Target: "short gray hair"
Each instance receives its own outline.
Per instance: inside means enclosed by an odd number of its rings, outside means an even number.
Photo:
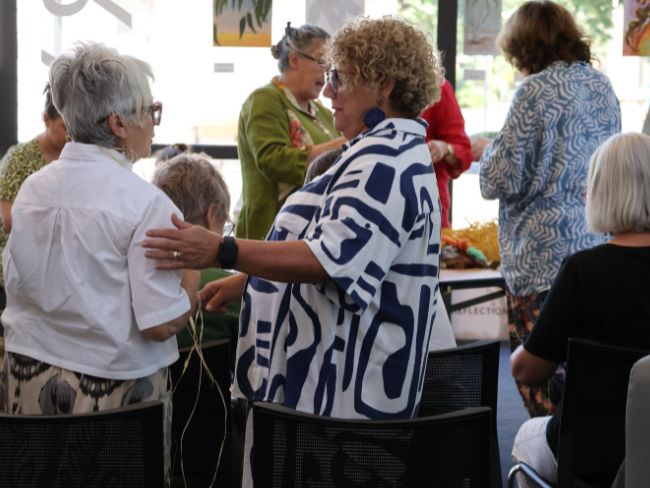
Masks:
[[[225,224],[229,219],[230,197],[227,186],[221,175],[211,163],[208,156],[204,154],[182,153],[158,165],[153,178],[153,183],[165,193],[183,213],[186,221],[195,224],[201,225],[207,216],[211,204],[215,204],[216,218]]]
[[[114,49],[100,43],[77,43],[72,51],[65,53],[55,59],[50,69],[49,80],[51,87],[54,104],[63,118],[71,138],[77,142],[95,144],[107,147],[117,147],[117,138],[106,123],[101,122],[112,114],[119,114],[126,125],[144,126],[145,109],[153,102],[148,79],[153,79],[151,67],[143,61],[134,57],[120,54]]]
[[[646,232],[650,231],[650,136],[639,133],[625,133],[612,136],[597,148],[590,161],[587,185],[586,219],[589,225],[595,232],[617,234],[629,231]]]
[[[285,34],[281,40],[275,45],[271,47],[271,51],[274,58],[278,60],[278,67],[280,72],[284,72],[288,66],[288,59],[290,52],[303,52],[309,48],[315,39],[324,41],[329,38],[329,34],[323,29],[313,25],[305,24],[298,28],[291,27],[289,21],[285,29]]]

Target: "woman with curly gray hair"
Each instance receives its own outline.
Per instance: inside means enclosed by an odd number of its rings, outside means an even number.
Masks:
[[[362,18],[346,24],[328,41],[323,55],[332,66],[324,94],[332,99],[335,126],[350,140],[332,167],[289,197],[274,222],[268,241],[233,239],[172,219],[178,229],[158,229],[149,232],[147,256],[157,259],[160,269],[202,268],[215,265],[240,270],[241,274],[209,284],[200,292],[209,310],[243,294],[234,394],[250,401],[276,402],[300,411],[344,418],[405,419],[417,414],[426,355],[435,317],[441,218],[433,166],[425,140],[426,124],[418,118],[424,107],[437,99],[442,78],[439,58],[424,35],[399,18],[389,17],[376,20]],[[247,448],[252,447],[251,421],[247,427]],[[170,259],[170,250],[180,252],[179,259]]]
[[[141,242],[148,227],[164,225],[172,213],[180,211],[164,193],[132,172],[133,162],[149,155],[155,125],[159,125],[162,106],[152,99],[149,83],[151,68],[145,63],[101,44],[80,44],[54,61],[49,74],[53,100],[65,122],[72,141],[66,144],[58,161],[30,176],[20,188],[13,209],[13,227],[4,254],[7,306],[1,318],[6,330],[7,407],[10,414],[61,414],[99,411],[147,400],[169,400],[167,367],[179,358],[175,336],[187,323],[198,285],[198,271],[161,271],[142,256]]]

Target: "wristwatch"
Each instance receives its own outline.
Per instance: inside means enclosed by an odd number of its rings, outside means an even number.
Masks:
[[[238,248],[235,237],[230,236],[224,236],[217,252],[217,259],[220,264],[220,267],[226,269],[233,269],[237,259],[238,252]]]

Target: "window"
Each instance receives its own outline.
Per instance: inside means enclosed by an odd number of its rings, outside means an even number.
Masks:
[[[592,48],[597,58],[595,65],[608,75],[621,104],[623,131],[641,131],[648,111],[650,82],[650,60],[646,57],[622,57],[623,20],[623,2],[604,0],[557,0],[575,13],[577,22],[593,40]],[[519,0],[481,1],[459,0],[458,5],[456,73],[456,95],[464,115],[466,132],[470,137],[480,134],[492,135],[500,130],[521,77],[505,60],[502,55],[468,55],[463,52],[466,4],[502,4],[502,24],[523,1]],[[480,195],[478,171],[480,166],[474,162],[473,167],[453,182],[452,223],[454,228],[466,227],[469,223],[497,219],[499,201],[484,201]],[[399,0],[404,15],[435,33],[438,2],[427,0]],[[608,10],[608,6],[613,4],[612,10]]]
[[[47,81],[48,67],[52,59],[79,41],[102,42],[128,54],[134,55],[150,63],[155,76],[153,87],[154,97],[165,104],[162,125],[156,128],[155,142],[159,144],[174,143],[236,145],[237,121],[241,105],[251,91],[267,83],[277,72],[277,65],[267,48],[214,47],[212,41],[212,1],[206,0],[175,2],[164,0],[78,0],[64,4],[51,0],[39,2],[17,2],[18,55],[18,140],[25,141],[42,131],[42,91]],[[297,26],[303,24],[306,18],[306,3],[292,0],[274,0],[272,15],[272,43],[282,38],[287,21]],[[241,191],[241,180],[238,161],[234,160],[215,161],[228,183],[234,205]],[[369,15],[380,15],[396,12],[396,0],[365,0],[364,12]],[[148,179],[153,171],[153,159],[140,161],[135,170]],[[345,4],[347,0],[334,0],[329,4],[334,8],[337,3]]]

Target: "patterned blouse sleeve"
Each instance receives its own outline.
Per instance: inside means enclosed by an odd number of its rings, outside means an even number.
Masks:
[[[526,186],[526,175],[531,174],[529,170],[535,166],[540,139],[541,114],[539,108],[538,99],[531,84],[523,82],[515,95],[503,127],[494,141],[491,147],[486,148],[480,162],[480,185],[482,196],[487,199],[505,199],[516,198]]]
[[[338,297],[358,313],[363,312],[372,300],[415,226],[422,225],[425,219],[416,219],[405,195],[418,193],[409,190],[408,185],[414,186],[412,175],[406,176],[389,163],[378,162],[378,154],[368,150],[362,155],[352,156],[353,160],[342,161],[341,166],[348,165],[334,184],[323,206],[319,220],[314,230],[306,239],[308,245],[327,273],[347,297]],[[430,162],[421,167],[429,170]]]
[[[7,152],[0,163],[0,200],[13,201],[15,198],[22,182],[22,179],[15,176],[21,165],[19,155],[20,151],[16,151],[18,146],[12,146]]]

